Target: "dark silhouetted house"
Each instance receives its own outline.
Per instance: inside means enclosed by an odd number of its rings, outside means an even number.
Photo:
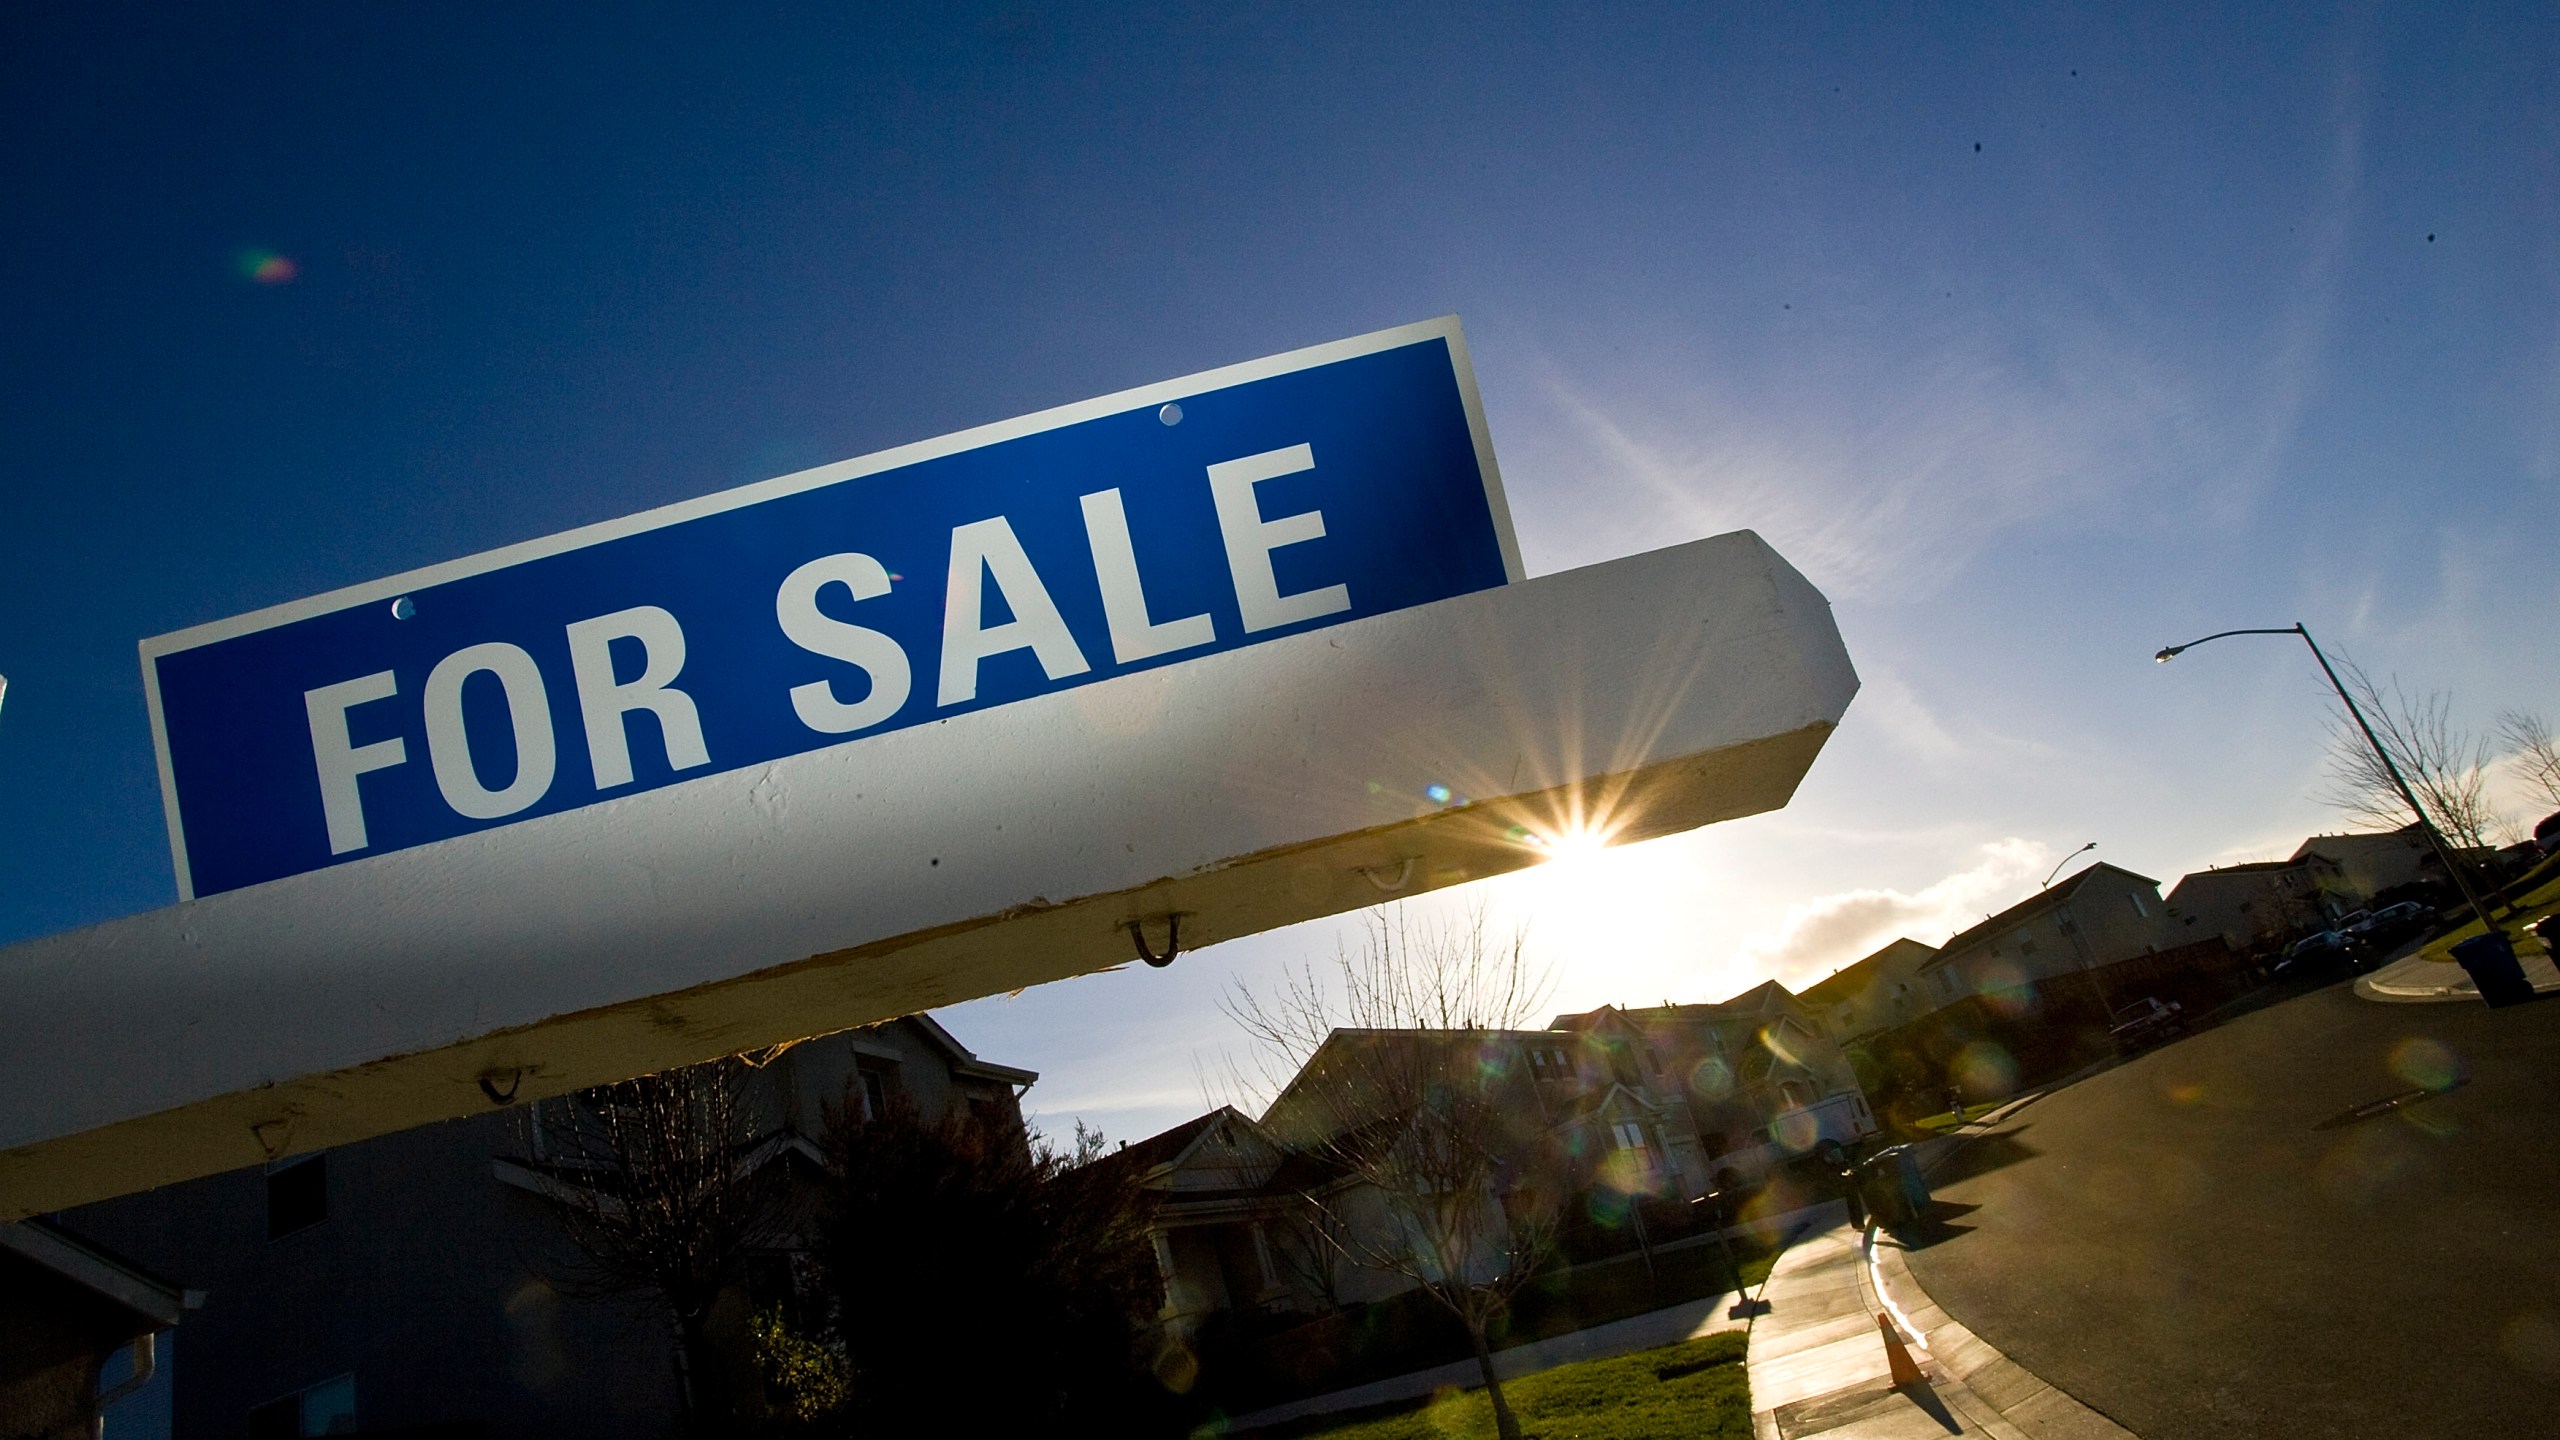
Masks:
[[[2322,873],[2324,890],[2345,902],[2345,908],[2361,907],[2383,892],[2422,880],[2444,881],[2442,866],[2420,829],[2413,824],[2394,831],[2311,836],[2302,842],[2290,859],[2299,862],[2317,858],[2331,867]]]
[[[1920,968],[1938,953],[1937,948],[1903,937],[1799,992],[1802,1000],[1822,1017],[1829,1035],[1844,1044],[1911,1021],[1935,1007]]]
[[[1773,980],[1719,1003],[1639,1008],[1609,1008],[1555,1019],[1554,1030],[1581,1034],[1606,1062],[1622,1090],[1641,1095],[1659,1111],[1663,1166],[1676,1177],[1682,1196],[1747,1186],[1827,1140],[1847,1145],[1875,1132],[1876,1124],[1854,1070],[1814,1008]],[[1625,1134],[1612,1122],[1595,1139],[1613,1143]]]
[[[1281,1146],[1255,1121],[1230,1107],[1222,1107],[1147,1139],[1124,1146],[1094,1162],[1102,1168],[1129,1171],[1148,1198],[1149,1230],[1164,1295],[1157,1319],[1174,1333],[1189,1335],[1213,1314],[1238,1312],[1317,1313],[1385,1290],[1374,1277],[1351,1273],[1316,1235],[1308,1195],[1336,1204],[1345,1182],[1338,1169]]]
[[[2219,936],[2232,950],[2251,951],[2278,945],[2353,908],[2346,898],[2339,863],[2314,852],[2293,860],[2254,862],[2215,868],[2182,876],[2165,898],[2165,908],[2182,943]]]
[[[208,1303],[187,1318],[185,1358],[172,1369],[177,1436],[284,1436],[401,1430],[436,1435],[610,1440],[671,1434],[680,1406],[668,1318],[647,1298],[593,1294],[575,1279],[586,1270],[560,1219],[559,1187],[579,1180],[552,1151],[563,1098],[425,1127],[80,1208],[66,1217],[72,1227],[209,1291]],[[918,1016],[799,1043],[752,1072],[746,1096],[758,1133],[750,1166],[816,1167],[830,1106],[867,1117],[902,1099],[927,1116],[970,1112],[1020,1124],[1018,1095],[1036,1076],[979,1059],[928,1016]],[[746,1259],[713,1317],[734,1334],[753,1307],[782,1297],[808,1273],[787,1222]]]
[[[2156,881],[2101,861],[1951,937],[1917,969],[1929,991],[1932,1010],[1976,996],[2014,1007],[2065,986],[2084,986],[2103,1012],[2108,1000],[2101,970],[2178,944]]]
[[[1167,1329],[1189,1335],[1218,1313],[1316,1314],[1411,1289],[1408,1279],[1351,1264],[1313,1228],[1320,1222],[1348,1228],[1372,1248],[1389,1236],[1394,1214],[1343,1159],[1363,1145],[1392,1143],[1400,1120],[1379,1097],[1412,1088],[1391,1083],[1367,1094],[1368,1076],[1424,1074],[1484,1088],[1502,1130],[1488,1204],[1537,1190],[1572,1214],[1654,1200],[1685,1216],[1685,1201],[1712,1188],[1743,1188],[1825,1140],[1854,1141],[1877,1128],[1852,1069],[1810,1008],[1773,981],[1719,1004],[1600,1010],[1558,1017],[1548,1029],[1453,1031],[1349,1029],[1333,1031],[1256,1121],[1226,1106],[1096,1161],[1135,1170],[1148,1193]]]
[[[188,1296],[177,1287],[59,1225],[38,1218],[0,1226],[0,1436],[12,1440],[94,1440],[101,1410],[152,1377],[159,1333],[179,1323]],[[130,1378],[101,1392],[102,1373],[118,1352],[130,1352]]]

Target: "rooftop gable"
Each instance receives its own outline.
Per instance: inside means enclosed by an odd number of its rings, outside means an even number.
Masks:
[[[1921,968],[1925,970],[1939,968],[1958,953],[1999,938],[2007,929],[2038,917],[2068,902],[2095,880],[2116,879],[2156,891],[2160,882],[2102,860],[1950,937]]]
[[[1801,999],[1818,1004],[1836,1004],[1852,998],[1887,972],[1901,965],[1917,966],[1937,954],[1938,948],[1903,936],[1798,992]]]

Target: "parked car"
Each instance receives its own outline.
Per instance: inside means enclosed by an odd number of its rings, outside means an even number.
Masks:
[[[2373,919],[2373,911],[2359,908],[2338,917],[2328,928],[2342,934],[2353,936],[2363,933],[2360,928],[2368,924]]]
[[[2334,928],[2306,936],[2293,942],[2269,970],[2272,975],[2286,977],[2314,973],[2339,964],[2351,965],[2363,951],[2362,943],[2356,938]]]
[[[2187,1022],[2179,1004],[2148,996],[2114,1010],[2109,1035],[2119,1050],[2129,1052],[2162,1041],[2187,1029]]]
[[[2434,908],[2415,901],[2404,901],[2377,909],[2364,920],[2345,929],[2350,935],[2360,937],[2395,937],[2406,934],[2434,919],[2437,913]]]
[[[2539,821],[2533,831],[2533,844],[2540,854],[2548,856],[2560,850],[2560,810]]]

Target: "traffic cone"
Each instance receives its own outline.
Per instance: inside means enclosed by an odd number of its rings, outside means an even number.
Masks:
[[[1911,1355],[1899,1331],[1886,1314],[1879,1312],[1877,1318],[1887,1353],[1892,1384],[1896,1387],[1922,1383],[1924,1377]]]

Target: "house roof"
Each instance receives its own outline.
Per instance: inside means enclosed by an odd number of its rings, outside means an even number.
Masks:
[[[1396,1029],[1343,1027],[1333,1030],[1266,1106],[1259,1122],[1267,1127],[1295,1102],[1314,1092],[1339,1065],[1353,1063],[1342,1057],[1367,1052],[1424,1051],[1429,1050],[1452,1051],[1467,1047],[1480,1047],[1492,1041],[1527,1043],[1552,1036],[1546,1031],[1503,1029]]]
[[[2193,872],[2181,877],[2181,882],[2213,875],[2264,873],[2300,868],[2311,857],[2303,856],[2290,859],[2248,862],[2210,867],[2206,872]]]
[[[1906,956],[1913,950],[1927,952],[1920,959],[1924,964],[1927,956],[1936,954],[1937,948],[1904,936],[1798,992],[1802,999],[1819,1004],[1834,1004],[1848,1000],[1874,981],[1887,964]]]
[[[2291,858],[2297,861],[2316,855],[2332,858],[2357,850],[2390,847],[2418,850],[2426,845],[2422,833],[2414,823],[2395,830],[2374,832],[2353,832],[2314,835],[2305,839]]]
[[[2206,871],[2186,874],[2168,891],[2167,899],[2174,905],[2179,895],[2197,890],[2218,888],[2228,882],[2245,882],[2253,886],[2262,885],[2268,876],[2308,871],[2312,857],[2291,860],[2252,862],[2211,868]]]
[[[0,1250],[6,1250],[133,1313],[156,1328],[177,1325],[186,1307],[187,1292],[100,1247],[38,1217],[0,1226]]]
[[[1093,1162],[1097,1168],[1134,1168],[1141,1176],[1157,1166],[1173,1162],[1223,1116],[1231,1116],[1250,1125],[1249,1120],[1229,1106],[1220,1107],[1143,1140],[1127,1144]]]
[[[1346,1165],[1340,1144],[1316,1151],[1297,1150],[1265,1137],[1278,1159],[1278,1165],[1262,1181],[1241,1189],[1190,1190],[1168,1198],[1181,1205],[1193,1206],[1299,1193],[1322,1188],[1343,1175]],[[1176,1165],[1220,1125],[1221,1120],[1261,1136],[1261,1126],[1231,1106],[1222,1106],[1150,1137],[1127,1145],[1092,1162],[1095,1173],[1129,1172],[1139,1182],[1161,1168]],[[1353,1148],[1376,1141],[1364,1131],[1380,1128],[1372,1126],[1351,1138]]]
[[[2100,861],[1953,936],[1940,946],[1938,954],[1923,962],[1921,970],[1937,968],[1959,952],[1996,937],[2000,932],[2067,903],[2089,880],[2106,871],[2157,890],[2158,880]]]
[[[1606,1113],[1624,1101],[1648,1114],[1659,1114],[1662,1108],[1639,1091],[1620,1083],[1613,1082],[1603,1090],[1587,1092],[1577,1097],[1567,1108],[1559,1124],[1577,1124]]]
[[[998,1064],[980,1059],[927,1013],[919,1012],[903,1018],[913,1022],[950,1055],[954,1074],[1024,1087],[1034,1084],[1038,1078],[1037,1072]]]
[[[1552,1021],[1551,1030],[1562,1032],[1586,1032],[1609,1024],[1611,1017],[1632,1027],[1665,1022],[1708,1023],[1720,1020],[1759,1018],[1793,1013],[1802,1006],[1797,996],[1775,980],[1766,980],[1720,1002],[1633,1008],[1606,1005],[1589,1012],[1559,1015]]]

